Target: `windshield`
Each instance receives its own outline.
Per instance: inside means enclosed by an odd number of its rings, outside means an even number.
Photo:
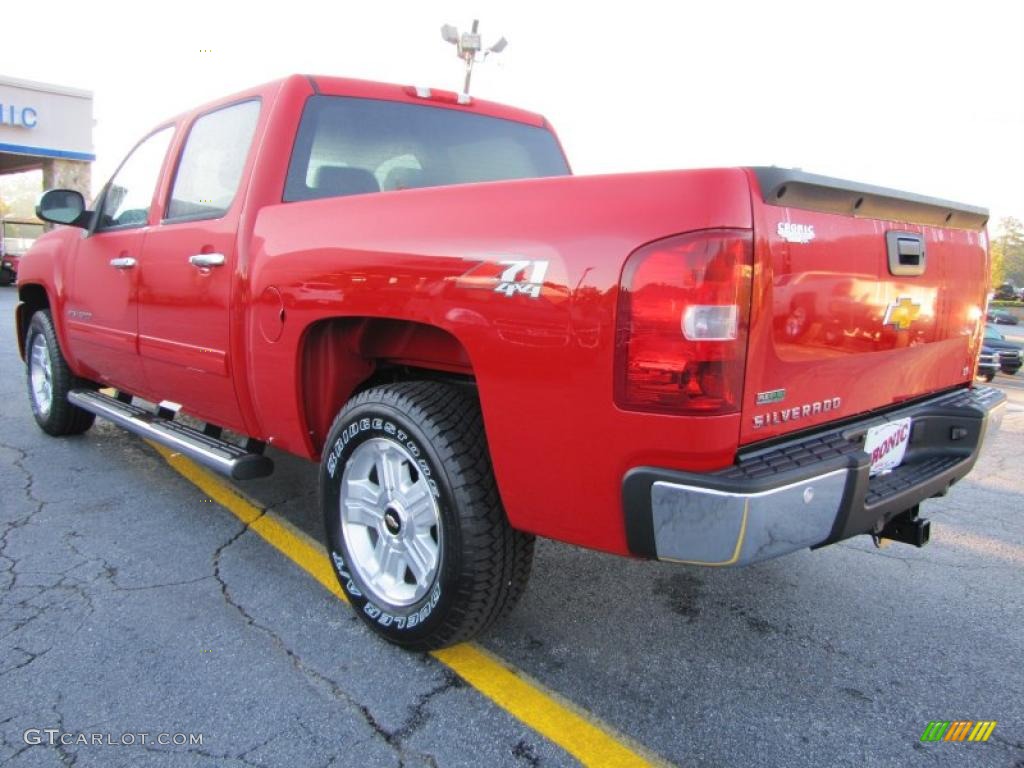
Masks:
[[[346,97],[312,96],[305,107],[287,177],[284,200],[289,201],[467,183],[567,175],[570,171],[554,135],[542,127],[435,106]]]
[[[984,338],[989,339],[1001,340],[1005,337],[999,331],[989,326],[986,326],[985,331]]]

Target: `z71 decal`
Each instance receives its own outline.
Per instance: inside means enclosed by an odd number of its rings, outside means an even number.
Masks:
[[[532,298],[540,297],[549,265],[547,260],[505,259],[498,261],[484,262],[472,268],[458,279],[457,283],[460,287],[488,289],[510,298],[517,295],[522,295]]]

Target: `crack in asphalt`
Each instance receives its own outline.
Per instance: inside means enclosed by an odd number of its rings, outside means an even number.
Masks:
[[[15,646],[11,649],[29,657],[23,661],[10,667],[0,670],[0,676],[6,675],[28,666],[39,658],[45,655],[50,649],[50,647],[38,653],[30,651],[19,646]]]
[[[224,552],[241,539],[254,523],[272,510],[268,506],[253,520],[240,526],[213,554],[213,574],[190,579],[127,587],[118,581],[118,568],[100,555],[83,553],[73,542],[78,533],[71,531],[63,536],[61,543],[75,555],[75,562],[60,571],[19,569],[19,560],[7,552],[13,532],[30,524],[48,503],[34,495],[35,476],[26,465],[28,451],[0,442],[0,447],[16,454],[12,463],[25,478],[20,490],[30,504],[30,511],[13,520],[4,521],[0,541],[0,573],[9,574],[9,581],[4,591],[7,598],[16,590],[29,590],[30,594],[16,601],[4,600],[8,607],[16,607],[29,613],[14,622],[0,639],[10,638],[56,606],[51,598],[44,607],[32,602],[55,592],[64,592],[79,599],[84,608],[82,620],[74,631],[81,628],[95,609],[93,598],[84,588],[102,580],[114,592],[134,592],[195,584],[212,578],[218,582],[223,600],[237,611],[248,625],[267,636],[309,684],[349,707],[369,726],[374,736],[394,750],[401,766],[410,761],[431,766],[438,765],[433,755],[411,751],[404,744],[430,720],[428,707],[434,698],[463,684],[453,672],[444,669],[444,682],[419,696],[409,708],[407,716],[397,728],[387,729],[366,706],[357,701],[334,680],[309,666],[273,629],[257,621],[233,596],[222,572],[221,559]],[[244,765],[258,766],[248,756],[281,735],[275,735],[236,754],[217,753],[195,746],[172,750],[212,760],[232,760]],[[51,648],[33,651],[19,645],[8,646],[23,656],[18,662],[0,671],[1,677],[25,668],[44,656]],[[64,766],[75,766],[79,753],[60,743],[53,745]],[[59,577],[55,584],[18,586],[18,578],[29,575]],[[66,732],[65,719],[61,709],[64,697],[60,693],[51,711],[61,733]],[[95,575],[88,579],[77,579],[71,572],[96,565]],[[32,747],[45,745],[23,745],[0,764],[6,764]],[[167,754],[173,752],[154,745],[139,745],[149,752]],[[324,766],[335,764],[341,755],[333,755]]]
[[[926,565],[938,568],[945,568],[969,571],[1004,570],[1017,571],[1020,567],[1012,564],[1001,564],[985,565],[966,563],[952,563],[940,561],[933,558],[917,557],[906,557],[886,551],[897,544],[889,545],[883,549],[868,549],[845,542],[839,542],[835,545],[848,552],[854,552],[882,558],[891,561],[897,561],[911,569],[916,563],[919,567]]]
[[[369,707],[353,698],[338,682],[310,666],[272,628],[259,622],[245,607],[235,600],[221,571],[221,558],[224,552],[236,543],[251,529],[252,525],[269,513],[272,508],[266,507],[248,523],[242,523],[240,529],[218,547],[213,556],[213,575],[219,584],[224,601],[238,612],[248,626],[267,636],[276,648],[286,656],[296,671],[302,675],[310,686],[338,701],[359,715],[375,736],[395,751],[402,767],[410,757],[435,768],[437,764],[435,757],[430,754],[409,751],[404,743],[430,720],[430,714],[425,710],[434,698],[448,691],[465,685],[456,674],[446,669],[442,671],[444,679],[441,684],[420,695],[412,705],[405,720],[398,728],[387,729],[371,711]]]
[[[989,741],[994,742],[1024,757],[1024,741],[1020,740],[1011,740],[1000,734],[992,733],[990,736]]]
[[[57,742],[54,746],[60,757],[63,764],[69,767],[74,766],[78,758],[78,754],[69,750],[58,738]],[[57,726],[61,734],[66,733],[67,729],[64,716],[61,710],[61,706],[63,703],[63,693],[58,691],[57,696],[57,700],[52,709],[57,722]]]
[[[249,750],[238,755],[212,752],[196,746],[184,746],[173,749],[163,749],[150,744],[140,745],[145,752],[164,755],[175,754],[184,754],[193,755],[220,762],[227,761],[237,761],[243,765],[255,768],[265,768],[264,764],[252,762],[243,757]]]
[[[94,582],[102,578],[108,582],[114,592],[129,592],[144,591],[195,584],[215,578],[210,574],[189,579],[134,586],[124,586],[118,582],[117,577],[119,569],[108,561],[101,555],[86,555],[73,544],[71,540],[81,536],[75,531],[70,531],[62,538],[62,542],[77,555],[81,558],[81,562],[73,566],[63,573],[83,567],[91,563],[98,563],[101,567],[100,573],[90,583]]]
[[[29,524],[34,516],[44,508],[45,502],[35,497],[33,492],[34,478],[33,473],[23,464],[28,456],[27,452],[20,448],[0,442],[0,447],[15,453],[16,457],[12,462],[12,466],[16,467],[25,477],[25,483],[20,490],[35,507],[25,515],[15,520],[4,522],[4,529],[0,537],[0,559],[10,564],[4,570],[13,576],[7,589],[13,589],[16,583],[15,568],[17,561],[6,553],[9,542],[8,538],[12,532]]]

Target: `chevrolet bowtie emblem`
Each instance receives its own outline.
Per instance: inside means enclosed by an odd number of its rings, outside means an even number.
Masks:
[[[900,330],[905,330],[909,328],[915,319],[920,315],[921,309],[921,305],[915,304],[911,298],[902,297],[888,305],[883,321],[883,325],[891,325]]]

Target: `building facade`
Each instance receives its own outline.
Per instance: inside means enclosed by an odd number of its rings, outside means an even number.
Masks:
[[[90,195],[91,164],[95,159],[93,144],[93,94],[88,91],[0,76],[0,175],[42,169],[44,188],[62,187],[79,190],[88,200]]]

